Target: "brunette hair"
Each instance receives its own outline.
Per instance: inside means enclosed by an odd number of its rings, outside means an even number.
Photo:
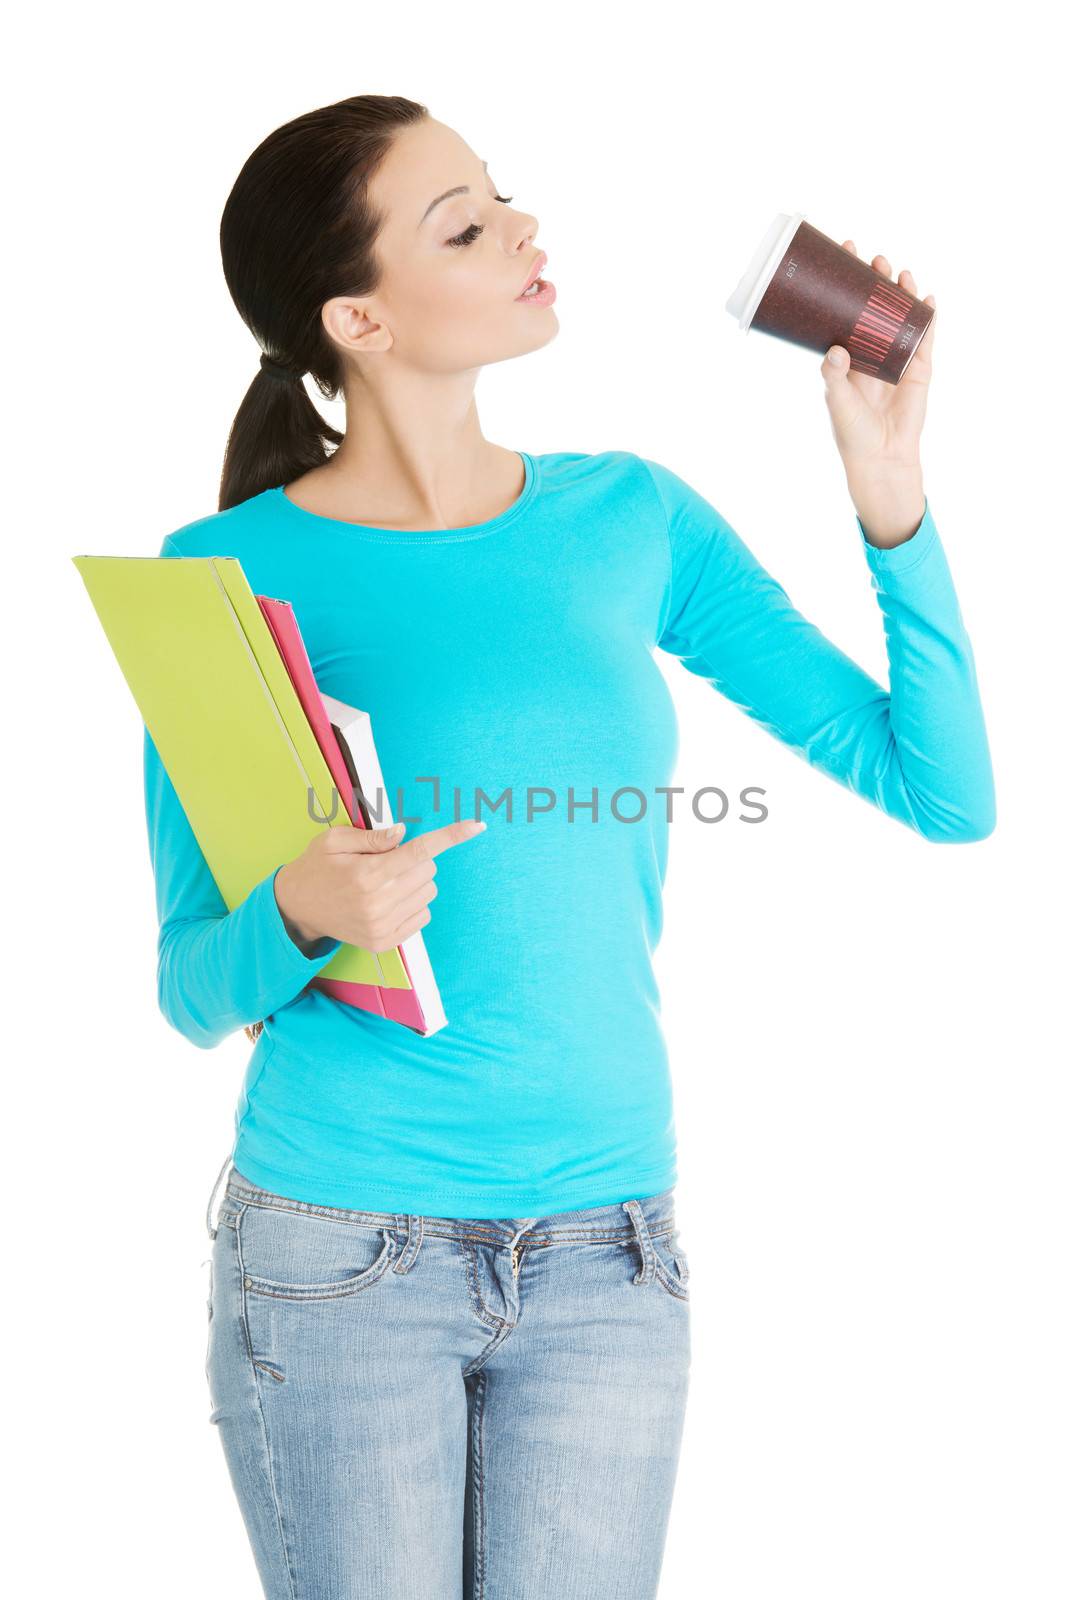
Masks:
[[[400,96],[358,95],[303,114],[269,133],[245,161],[225,203],[219,229],[224,278],[237,310],[268,358],[297,375],[297,382],[281,382],[258,366],[234,419],[223,459],[218,508],[221,512],[323,464],[343,437],[321,416],[302,380],[309,373],[324,398],[337,400],[343,385],[342,359],[322,326],[321,307],[335,295],[369,295],[379,286],[381,269],[374,248],[385,217],[369,203],[369,183],[390,149],[397,131],[430,115],[426,105]],[[262,1031],[262,1020],[244,1029],[254,1042]]]
[[[358,95],[302,115],[278,127],[247,157],[225,203],[219,229],[224,278],[238,312],[269,359],[297,375],[310,374],[324,399],[338,399],[343,379],[341,357],[322,326],[321,307],[333,296],[371,294],[380,283],[380,267],[374,248],[384,217],[369,204],[369,183],[389,151],[397,131],[430,115],[424,104],[398,96]],[[301,380],[283,383],[258,367],[231,426],[221,477],[218,510],[225,510],[322,464],[343,438],[320,414]]]

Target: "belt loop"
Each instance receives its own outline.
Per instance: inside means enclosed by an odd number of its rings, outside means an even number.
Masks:
[[[393,1267],[393,1272],[404,1273],[410,1271],[416,1260],[423,1237],[423,1216],[406,1214],[406,1241]]]
[[[231,1163],[232,1158],[236,1144],[236,1140],[223,1164],[213,1186],[208,1203],[206,1215],[206,1225],[209,1238],[215,1240],[217,1233],[217,1226],[212,1225],[212,1210],[216,1194],[219,1188],[222,1177]]]
[[[642,1266],[639,1272],[634,1275],[632,1280],[635,1285],[643,1285],[655,1278],[655,1255],[643,1210],[639,1200],[633,1199],[623,1202],[623,1207],[630,1217],[641,1253]]]

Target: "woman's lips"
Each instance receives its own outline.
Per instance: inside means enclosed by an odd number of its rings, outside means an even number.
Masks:
[[[530,286],[534,282],[538,281],[540,274],[544,272],[548,261],[547,253],[541,250],[535,258],[533,270],[525,281],[524,288],[516,298],[520,298]]]
[[[535,282],[540,285],[536,293],[526,293],[518,298],[518,303],[541,306],[547,306],[552,305],[556,297],[556,288],[549,280],[536,278]]]

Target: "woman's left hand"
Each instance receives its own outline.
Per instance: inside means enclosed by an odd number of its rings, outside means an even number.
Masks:
[[[836,443],[844,464],[850,489],[865,531],[870,532],[869,524],[882,523],[884,531],[874,543],[900,543],[900,535],[891,531],[904,515],[909,522],[918,497],[922,516],[923,499],[919,445],[931,376],[936,314],[896,386],[868,374],[852,371],[848,351],[841,344],[830,347],[822,365],[826,399]],[[896,280],[905,291],[919,298],[913,274],[904,269]],[[886,256],[875,255],[871,266],[883,276],[892,279],[892,270]],[[856,255],[855,243],[847,238],[842,245]],[[935,308],[934,295],[926,296],[923,303]],[[830,358],[837,353],[845,359],[837,366]]]

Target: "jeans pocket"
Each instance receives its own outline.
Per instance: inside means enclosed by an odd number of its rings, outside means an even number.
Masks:
[[[633,1237],[627,1241],[628,1249],[639,1254],[641,1265],[633,1280],[636,1284],[648,1283],[651,1277],[662,1288],[677,1299],[688,1300],[690,1272],[688,1258],[680,1243],[678,1226],[673,1213],[669,1213],[668,1221],[651,1225],[639,1198],[623,1202],[633,1227]]]
[[[674,1294],[685,1299],[689,1297],[689,1283],[690,1271],[688,1258],[679,1241],[678,1229],[674,1228],[670,1234],[650,1235],[657,1262],[656,1271],[659,1281]]]
[[[279,1300],[302,1301],[327,1301],[366,1291],[382,1281],[399,1247],[390,1229],[348,1223],[307,1213],[249,1203],[241,1210],[240,1239],[243,1288],[250,1295]]]

